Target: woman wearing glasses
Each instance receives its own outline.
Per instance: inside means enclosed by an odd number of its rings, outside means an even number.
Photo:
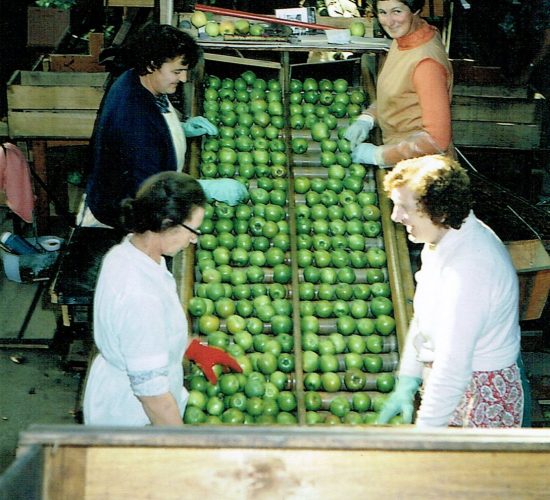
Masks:
[[[221,350],[202,346],[195,339],[188,347],[187,320],[177,295],[175,279],[166,267],[164,256],[171,256],[197,242],[198,228],[203,221],[206,196],[200,184],[186,173],[162,172],[151,177],[143,183],[134,199],[125,199],[121,206],[122,224],[129,232],[128,236],[105,255],[101,268],[94,297],[94,339],[99,352],[93,362],[86,385],[84,401],[84,422],[90,425],[120,425],[124,426],[169,425],[181,426],[188,394],[183,385],[182,360],[184,356],[198,364],[212,383],[216,381],[212,368],[214,364],[222,364],[236,371],[241,371],[237,362]]]

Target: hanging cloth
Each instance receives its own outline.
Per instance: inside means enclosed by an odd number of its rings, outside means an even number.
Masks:
[[[29,167],[25,156],[18,147],[10,143],[3,143],[0,148],[0,189],[6,193],[8,207],[23,220],[28,223],[32,223],[33,217],[34,202],[35,198],[33,192]]]

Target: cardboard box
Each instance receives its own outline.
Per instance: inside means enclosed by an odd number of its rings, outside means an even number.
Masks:
[[[87,139],[91,136],[96,115],[101,102],[109,73],[79,73],[24,71],[17,70],[12,76],[7,87],[8,109],[8,128],[10,137],[78,138]]]
[[[29,6],[27,12],[27,46],[56,47],[70,28],[70,10],[66,10],[51,8],[44,8],[36,6]]]

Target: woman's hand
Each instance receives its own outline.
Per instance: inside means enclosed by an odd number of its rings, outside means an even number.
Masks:
[[[189,346],[185,354],[185,357],[190,360],[195,362],[201,369],[206,377],[212,384],[216,384],[217,378],[212,368],[217,364],[218,364],[242,374],[242,368],[233,357],[218,348],[210,347],[202,345],[197,339],[194,339]]]

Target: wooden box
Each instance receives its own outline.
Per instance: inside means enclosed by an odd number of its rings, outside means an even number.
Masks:
[[[105,0],[105,6],[110,7],[143,7],[154,8],[154,0]]]
[[[423,17],[433,18],[436,17],[444,17],[446,13],[447,9],[448,0],[427,0],[420,15]]]
[[[35,6],[29,6],[27,12],[27,46],[56,47],[67,32],[70,26],[70,11],[61,9],[50,8],[46,8]]]
[[[543,429],[445,429],[422,432],[413,428],[307,427],[207,427],[120,429],[76,426],[35,426],[20,436],[18,458],[0,479],[0,498],[51,499],[213,499],[357,499],[361,498],[408,499],[488,498],[509,499],[547,498],[550,485],[550,433]]]
[[[507,87],[502,85],[473,85],[459,84],[454,86],[452,105],[452,116],[453,138],[454,144],[458,146],[489,147],[529,150],[537,149],[541,147],[543,127],[542,122],[545,106],[545,99],[536,99],[529,95],[528,89]]]
[[[7,85],[8,115],[8,125],[10,137],[76,138],[87,139],[91,136],[96,114],[103,96],[108,73],[79,73],[24,71],[15,71]]]
[[[540,318],[548,298],[550,287],[550,258],[543,245],[540,240],[526,240],[524,241],[514,241],[506,244],[508,250],[511,255],[513,262],[518,274],[520,287],[520,319],[525,320],[531,320]]]

